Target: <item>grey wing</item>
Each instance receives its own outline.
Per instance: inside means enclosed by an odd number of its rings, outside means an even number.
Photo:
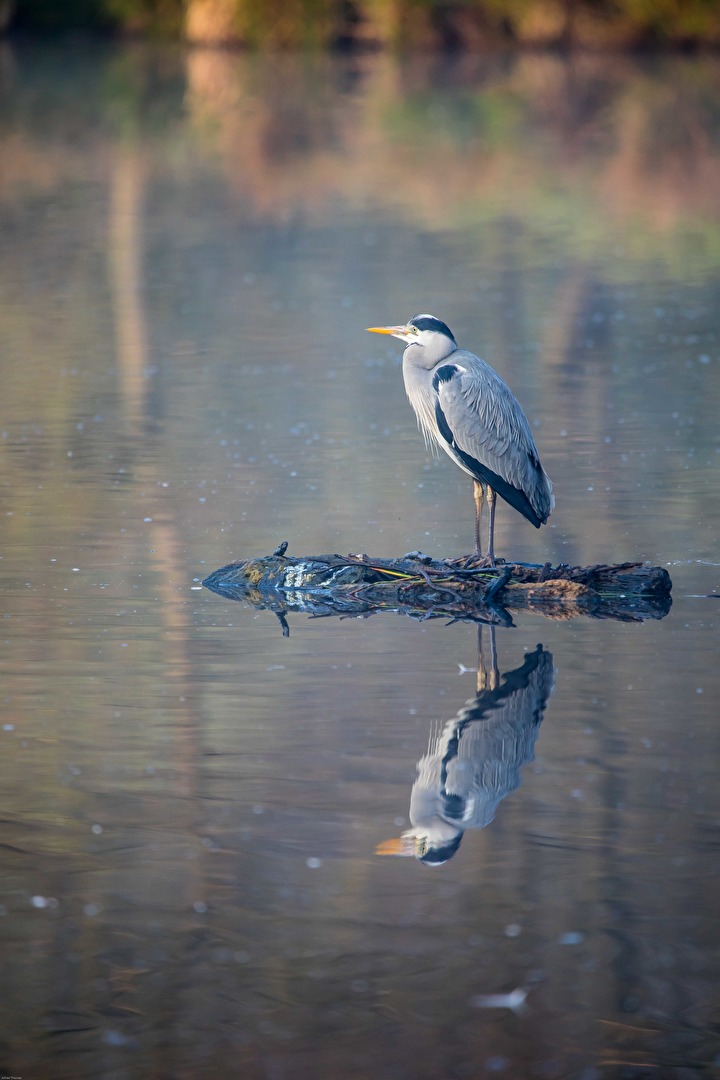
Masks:
[[[527,656],[522,668],[506,675],[504,684],[497,690],[480,693],[459,716],[458,750],[448,770],[446,787],[448,795],[459,795],[463,809],[463,820],[467,826],[482,827],[493,819],[499,802],[520,785],[520,768],[534,759],[534,749],[547,701],[554,687],[555,670],[552,655],[541,648]]]
[[[453,357],[453,374],[437,381],[437,395],[436,418],[448,450],[461,466],[478,480],[487,483],[534,524],[538,526],[546,521],[553,507],[552,484],[542,468],[527,417],[509,388],[491,367],[475,355],[460,353]]]

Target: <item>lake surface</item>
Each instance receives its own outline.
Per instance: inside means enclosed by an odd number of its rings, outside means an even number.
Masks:
[[[720,405],[720,68],[717,58],[520,57],[267,57],[74,43],[0,48],[0,600],[2,1074],[30,1077],[462,1080],[488,1076],[563,1078],[707,1077],[720,1069],[718,863],[718,644]],[[520,614],[494,636],[501,693],[484,712],[476,702],[477,633],[474,625],[387,615],[345,620],[288,615],[289,638],[274,616],[200,588],[210,570],[290,541],[290,553],[455,554],[473,549],[473,505],[468,477],[425,451],[402,387],[400,343],[364,331],[432,311],[499,370],[525,405],[558,500],[548,526],[538,532],[500,503],[495,547],[510,558],[583,564],[644,559],[671,572],[674,602],[667,618],[633,622]],[[376,855],[377,846],[407,829],[415,778],[502,715],[506,739],[483,751],[495,774],[484,827],[470,827],[442,866]]]

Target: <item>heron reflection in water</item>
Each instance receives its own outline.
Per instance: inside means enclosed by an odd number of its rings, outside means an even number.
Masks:
[[[412,788],[409,814],[411,826],[401,837],[383,842],[376,849],[376,854],[413,856],[427,865],[441,865],[454,856],[467,828],[481,828],[493,821],[499,802],[510,792],[520,787],[520,768],[534,759],[535,744],[545,708],[553,689],[555,671],[551,654],[538,645],[534,652],[527,654],[522,666],[499,677],[493,627],[491,627],[491,660],[486,671],[482,649],[482,631],[479,627],[478,692],[453,719],[447,722],[439,734],[431,736],[427,754],[417,764],[417,778]]]

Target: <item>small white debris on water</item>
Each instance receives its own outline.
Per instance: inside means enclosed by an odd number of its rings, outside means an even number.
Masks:
[[[579,944],[583,941],[585,936],[582,932],[576,931],[571,931],[561,935],[558,939],[558,944],[571,946]]]
[[[32,906],[38,909],[53,908],[57,908],[59,905],[59,901],[53,897],[47,897],[40,895],[33,895],[30,901]]]
[[[476,995],[471,1000],[472,1005],[479,1008],[504,1008],[514,1012],[523,1012],[528,991],[527,989],[518,987],[510,993],[498,994]]]

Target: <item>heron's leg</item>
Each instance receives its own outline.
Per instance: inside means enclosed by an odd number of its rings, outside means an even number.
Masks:
[[[478,624],[477,633],[478,654],[477,671],[477,693],[487,689],[493,690],[498,688],[500,679],[497,663],[497,655],[495,635],[495,626],[491,624],[488,628],[490,637],[490,663],[486,665],[483,647],[483,624]]]
[[[495,633],[495,625],[489,626],[490,638],[490,648],[491,662],[489,675],[490,689],[494,690],[498,688],[500,681],[497,658],[497,653]]]
[[[475,544],[476,554],[479,558],[482,557],[481,521],[485,492],[483,484],[474,479],[475,524]]]
[[[495,566],[494,541],[495,507],[496,503],[496,492],[488,485],[486,489],[486,496],[489,509],[488,550],[489,561],[491,566]]]

